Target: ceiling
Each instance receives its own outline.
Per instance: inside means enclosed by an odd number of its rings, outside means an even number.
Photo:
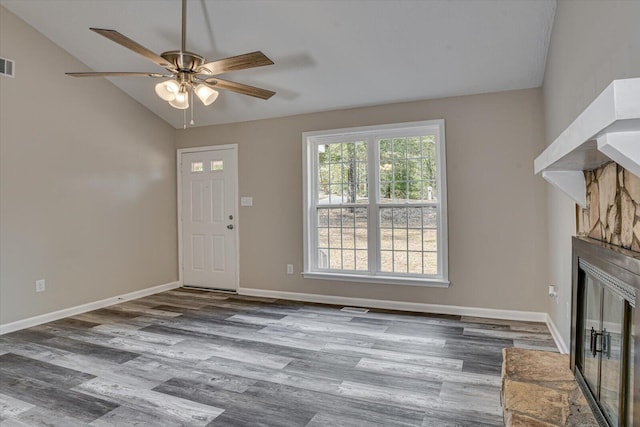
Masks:
[[[542,85],[545,63],[555,9],[554,0],[252,0],[234,1],[188,0],[187,50],[199,53],[210,61],[261,49],[276,65],[224,74],[222,78],[276,91],[276,95],[267,101],[225,91],[209,108],[196,103],[194,113],[196,126],[235,122],[362,106],[535,87]],[[89,27],[114,29],[157,53],[180,48],[181,0],[0,0],[3,5],[95,71],[139,71],[162,72],[162,68],[128,50],[90,31]],[[184,113],[171,107],[154,94],[155,78],[111,78],[113,83],[176,128],[182,128]],[[83,78],[77,85],[92,84]],[[68,71],[87,71],[72,66]]]

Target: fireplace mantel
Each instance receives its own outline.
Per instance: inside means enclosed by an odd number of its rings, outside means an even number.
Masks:
[[[534,164],[534,172],[573,198],[581,207],[586,208],[586,192],[585,179],[582,171],[594,169],[612,160],[619,164],[637,176],[640,176],[640,78],[614,80],[547,148],[536,158]]]

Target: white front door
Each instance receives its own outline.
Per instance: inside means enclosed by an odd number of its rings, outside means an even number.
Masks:
[[[183,285],[220,289],[237,290],[237,218],[236,197],[237,163],[236,147],[181,153],[182,235],[182,251]]]

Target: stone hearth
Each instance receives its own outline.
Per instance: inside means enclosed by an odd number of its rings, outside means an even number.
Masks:
[[[517,348],[504,348],[503,353],[501,400],[504,414],[505,426],[554,427],[574,426],[597,427],[598,425],[569,367],[569,356],[557,353]]]

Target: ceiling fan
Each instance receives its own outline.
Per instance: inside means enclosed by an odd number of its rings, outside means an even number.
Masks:
[[[276,92],[218,78],[217,75],[228,72],[274,64],[266,55],[259,51],[210,62],[206,62],[203,56],[186,50],[186,28],[187,0],[182,0],[182,33],[180,50],[168,51],[158,55],[129,38],[114,30],[107,29],[89,28],[93,31],[141,55],[170,72],[170,74],[150,72],[87,72],[65,73],[74,77],[134,77],[171,78],[156,84],[155,89],[158,96],[169,103],[173,107],[179,109],[189,109],[189,98],[194,94],[201,100],[204,105],[209,105],[215,101],[218,96],[217,89],[226,90],[263,99],[269,99]]]

